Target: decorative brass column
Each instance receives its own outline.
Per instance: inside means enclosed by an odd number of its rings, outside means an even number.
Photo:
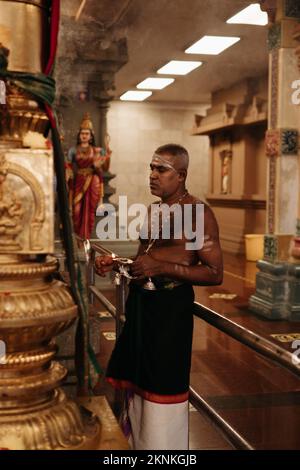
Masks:
[[[17,0],[13,1],[7,0],[0,0],[0,44],[6,48],[9,54],[7,58],[9,71],[35,73],[42,73],[47,49],[48,16],[49,0],[31,0],[27,1]],[[37,102],[29,95],[15,86],[7,84],[6,88],[6,107],[0,105],[0,147],[5,146],[10,148],[22,145],[22,138],[27,131],[31,131],[43,133],[47,127],[48,121],[46,115]]]
[[[0,261],[0,337],[6,344],[6,364],[0,364],[0,447],[14,450],[59,449],[87,449],[96,448],[99,440],[100,425],[93,416],[82,416],[76,404],[67,398],[62,390],[58,388],[66,374],[66,369],[52,360],[56,352],[56,347],[51,340],[56,335],[70,326],[76,316],[77,309],[67,288],[63,283],[51,279],[51,275],[57,270],[57,264],[54,258],[46,258],[42,261],[30,261],[23,256],[12,255],[8,256],[1,254]]]
[[[96,416],[79,407],[67,397],[59,387],[66,375],[66,369],[53,360],[57,348],[53,341],[54,337],[69,327],[76,318],[77,308],[66,285],[53,277],[57,269],[57,260],[51,255],[54,251],[54,191],[53,154],[51,150],[22,148],[22,138],[28,130],[42,132],[47,124],[47,118],[42,108],[33,98],[16,87],[7,86],[7,107],[0,106],[0,117],[4,123],[0,135],[0,340],[5,343],[6,355],[0,362],[0,447],[13,450],[58,449],[96,449],[100,440],[101,426]],[[9,49],[12,60],[9,67],[31,73],[42,70],[42,55],[48,2],[40,0],[14,1],[0,0],[0,41],[5,48]],[[17,32],[15,27],[18,17],[20,21]],[[21,29],[30,26],[22,36]],[[31,54],[24,50],[25,44]]]
[[[6,46],[10,51],[9,70],[21,72],[41,73],[45,64],[47,55],[45,53],[47,48],[48,32],[48,10],[51,2],[48,0],[0,0],[0,42]]]

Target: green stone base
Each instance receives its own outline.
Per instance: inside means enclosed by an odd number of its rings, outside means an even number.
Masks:
[[[278,320],[287,319],[288,314],[286,310],[286,305],[283,303],[279,304],[275,304],[265,300],[255,295],[250,296],[249,306],[250,310],[254,312],[259,315],[271,320]]]
[[[289,315],[287,307],[288,284],[287,277],[288,264],[282,263],[275,263],[275,264],[263,260],[258,261],[257,265],[260,270],[256,277],[256,293],[250,297],[249,304],[250,309],[259,315],[272,320],[287,319]]]
[[[300,321],[300,265],[294,265],[290,264],[288,271],[288,278],[289,288],[287,306],[288,313],[290,321]]]

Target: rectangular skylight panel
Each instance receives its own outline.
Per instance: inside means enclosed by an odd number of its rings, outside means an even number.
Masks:
[[[147,89],[149,90],[154,89],[159,90],[163,89],[175,81],[175,79],[173,78],[155,78],[150,77],[143,80],[145,81],[140,82],[137,86],[138,89]]]
[[[198,54],[215,55],[219,54],[239,41],[240,37],[215,36],[214,36],[205,36],[184,51],[189,54]]]
[[[261,11],[260,4],[256,3],[250,5],[236,14],[234,16],[227,20],[227,23],[232,24],[242,24],[255,25],[259,25],[263,26],[268,24],[268,13]]]
[[[157,71],[158,74],[183,75],[185,75],[202,65],[202,61],[188,61],[176,60],[172,60],[166,64]]]
[[[151,91],[139,91],[129,90],[122,95],[120,96],[120,100],[125,101],[143,101],[153,94],[152,93]]]

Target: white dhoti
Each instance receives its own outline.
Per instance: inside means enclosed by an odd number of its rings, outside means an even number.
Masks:
[[[169,404],[160,404],[149,401],[136,394],[128,399],[127,408],[127,417],[130,430],[129,441],[133,449],[138,450],[188,450],[189,414],[189,404],[188,400],[181,403]]]
[[[183,284],[172,289],[161,287],[154,291],[148,291],[135,284],[130,284],[130,289],[126,304],[126,321],[122,332],[117,341],[106,371],[107,381],[113,386],[118,389],[126,390],[127,400],[126,412],[123,421],[123,429],[126,436],[131,435],[131,443],[133,448],[139,450],[188,450],[188,406],[193,326],[194,294],[192,286]]]

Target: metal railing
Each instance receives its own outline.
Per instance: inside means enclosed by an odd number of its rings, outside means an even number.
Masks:
[[[237,340],[257,353],[295,373],[299,376],[300,372],[299,365],[294,365],[291,359],[291,354],[279,346],[275,345],[265,338],[235,323],[218,313],[199,303],[194,302],[194,315],[209,324],[233,338]],[[96,298],[107,310],[115,320],[116,338],[120,335],[125,318],[125,307],[127,288],[127,279],[122,275],[116,273],[115,277],[116,301],[116,307],[112,304],[96,285],[95,266],[95,259],[97,254],[116,257],[117,255],[94,241],[84,240],[79,237],[76,237],[79,243],[81,243],[84,250],[87,267],[86,271],[88,288],[89,302],[93,305]],[[210,418],[223,432],[231,443],[238,449],[246,449],[250,450],[254,448],[240,435],[190,386],[190,400],[197,410],[205,412]]]
[[[245,327],[237,323],[223,315],[195,301],[194,306],[194,315],[229,336],[243,344],[262,356],[263,356],[277,365],[279,364],[299,377],[300,375],[300,364],[293,360],[293,351],[291,352],[285,349],[281,345],[276,344],[260,334]]]
[[[116,337],[118,338],[121,332],[123,324],[125,320],[125,311],[126,295],[127,281],[125,277],[115,272],[115,277],[114,281],[116,297],[116,306],[114,306],[100,290],[96,285],[95,264],[95,259],[97,254],[102,255],[109,255],[117,258],[116,254],[100,245],[96,240],[89,240],[83,239],[77,235],[75,235],[78,244],[78,248],[83,250],[84,256],[84,260],[86,267],[86,273],[88,296],[89,303],[93,305],[96,298],[102,305],[103,305],[115,320]],[[60,261],[60,269],[63,270],[61,264],[66,258],[65,254],[57,251],[54,256]],[[56,239],[55,244],[59,245],[60,241]]]
[[[90,253],[88,263],[88,278],[89,300],[92,305],[95,297],[105,307],[115,320],[116,338],[120,335],[125,318],[125,313],[126,293],[127,279],[123,276],[117,273],[116,273],[114,282],[116,290],[116,307],[107,299],[95,285],[95,263],[96,253],[104,255],[116,256],[116,254],[105,248],[98,243],[90,243]]]

